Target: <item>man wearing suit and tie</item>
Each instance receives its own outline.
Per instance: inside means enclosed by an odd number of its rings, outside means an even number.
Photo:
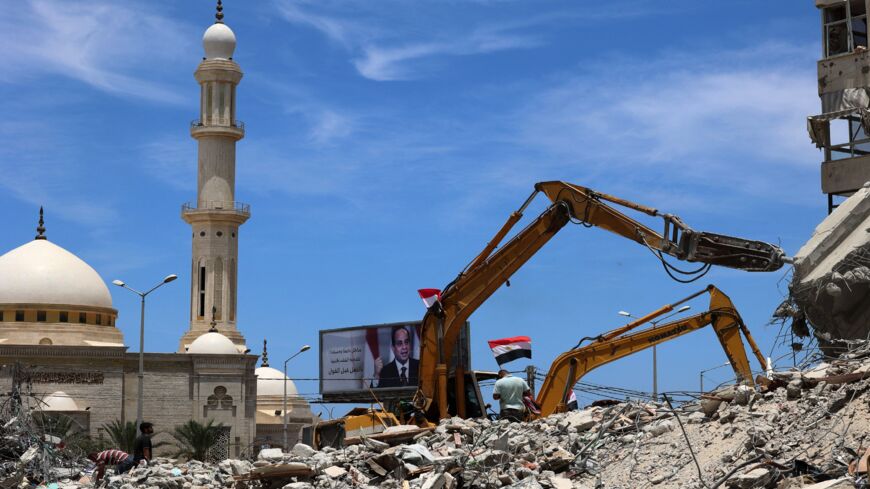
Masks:
[[[412,347],[410,330],[404,326],[395,326],[392,330],[391,341],[394,360],[384,365],[380,357],[375,360],[375,376],[379,379],[377,388],[393,387],[416,386],[418,381],[419,360],[411,358]]]

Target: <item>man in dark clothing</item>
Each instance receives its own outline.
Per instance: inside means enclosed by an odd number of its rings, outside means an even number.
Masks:
[[[135,440],[133,454],[135,464],[138,465],[141,460],[145,460],[150,464],[152,457],[152,447],[151,436],[154,431],[152,423],[146,422],[142,422],[139,428],[141,433]]]

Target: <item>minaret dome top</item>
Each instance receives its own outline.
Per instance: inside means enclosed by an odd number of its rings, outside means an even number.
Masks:
[[[203,37],[203,43],[206,59],[231,59],[236,45],[236,39],[232,30],[225,23],[215,23],[206,30]]]

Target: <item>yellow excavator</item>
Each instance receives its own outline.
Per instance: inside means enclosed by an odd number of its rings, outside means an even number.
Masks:
[[[738,384],[754,386],[754,380],[741,335],[745,337],[763,372],[767,367],[765,359],[729,297],[713,285],[681,300],[663,307],[626,325],[592,339],[591,343],[582,347],[578,346],[558,356],[552,364],[538,393],[537,400],[542,416],[566,411],[570,393],[576,383],[588,372],[600,366],[708,326],[712,326],[736,375]],[[676,307],[705,293],[710,293],[709,308],[705,312],[628,334],[632,330],[672,310]]]
[[[442,292],[441,300],[428,309],[423,319],[419,373],[420,382],[413,404],[432,419],[441,419],[454,415],[464,417],[476,415],[483,405],[473,372],[465,372],[460,361],[448,380],[448,363],[452,358],[460,331],[472,313],[476,310],[544,245],[570,221],[588,227],[599,227],[640,244],[656,255],[670,276],[684,283],[700,278],[712,264],[749,271],[774,271],[791,261],[778,246],[759,241],[693,230],[677,216],[577,185],[558,181],[536,183],[533,194],[509,218],[483,250]],[[548,208],[500,248],[500,244],[538,193],[544,193],[552,203]],[[619,211],[617,207],[663,219],[663,231],[659,233]],[[681,260],[703,264],[698,270],[684,271],[667,262],[664,255]]]

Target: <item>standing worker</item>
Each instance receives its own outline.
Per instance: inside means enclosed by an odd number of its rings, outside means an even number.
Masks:
[[[151,436],[154,431],[152,422],[142,422],[139,427],[141,434],[135,439],[134,444],[133,456],[134,458],[134,465],[138,465],[143,460],[150,464],[152,457],[152,447]]]
[[[526,381],[518,377],[513,377],[507,370],[501,369],[498,373],[498,380],[496,381],[493,393],[493,398],[499,401],[500,407],[499,419],[507,419],[513,422],[519,422],[523,420],[525,409],[522,397],[531,395],[530,388]]]

